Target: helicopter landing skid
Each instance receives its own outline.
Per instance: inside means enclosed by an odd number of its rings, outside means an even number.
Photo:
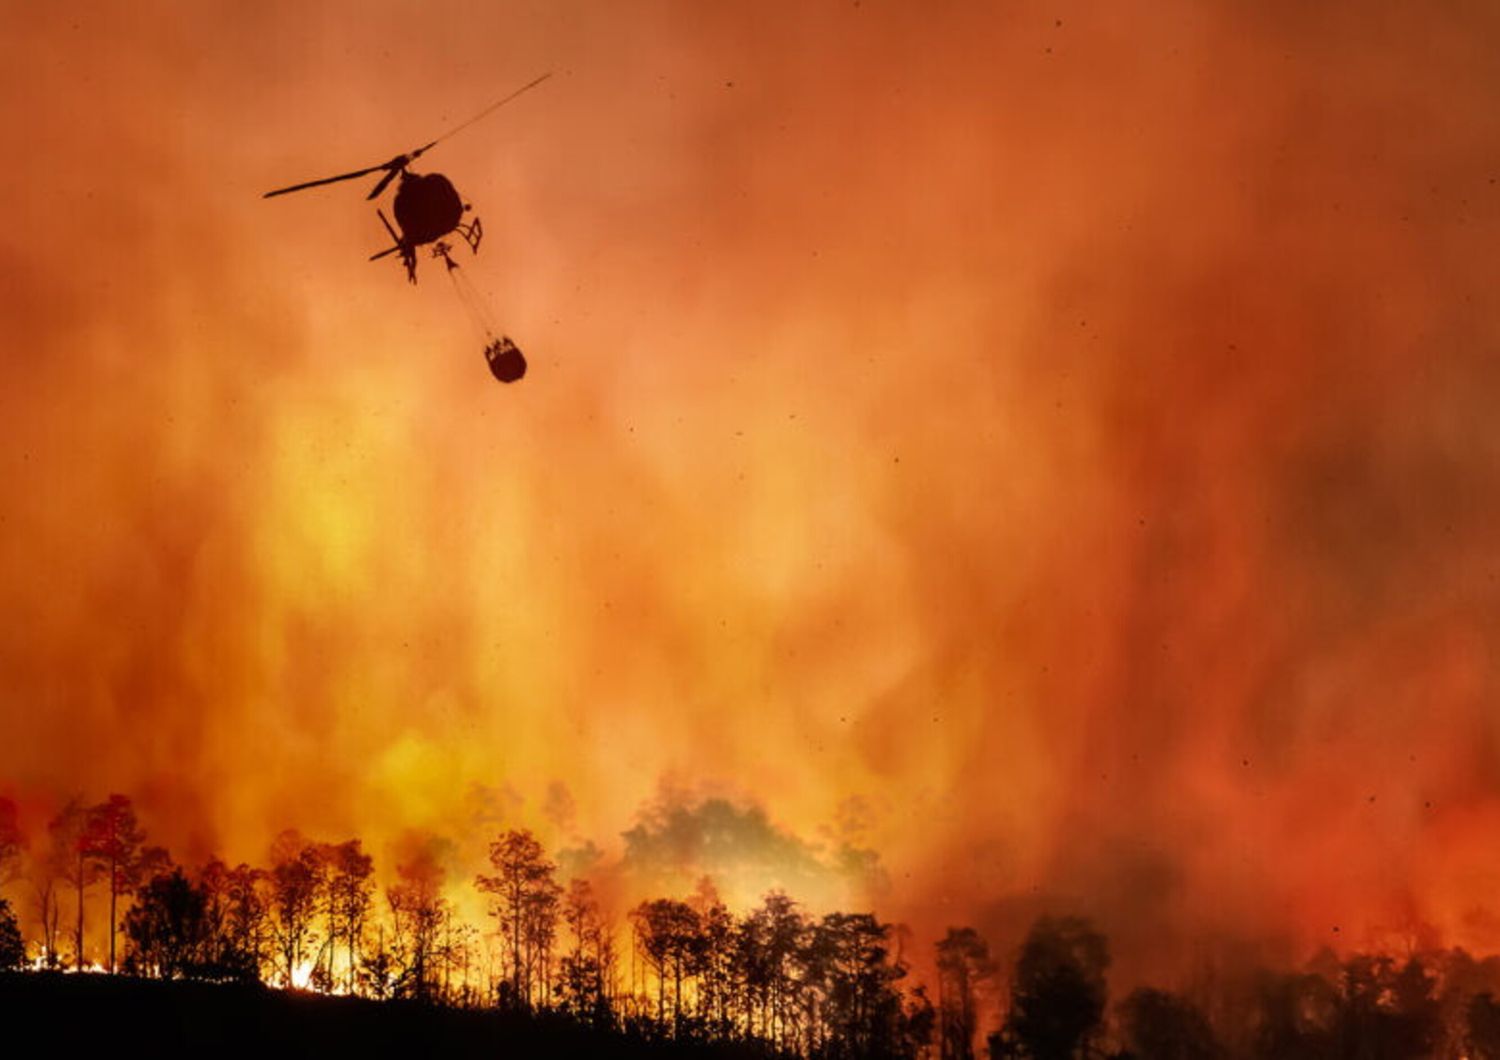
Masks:
[[[476,216],[468,225],[458,224],[455,229],[470,247],[472,252],[477,254],[477,250],[482,238],[483,231],[480,219]]]

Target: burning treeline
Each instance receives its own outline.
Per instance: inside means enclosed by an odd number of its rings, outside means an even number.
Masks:
[[[659,2],[536,24],[497,5],[362,5],[359,19],[242,3],[157,14],[16,4],[0,41],[0,115],[38,134],[0,170],[8,358],[0,399],[0,592],[0,772],[21,792],[126,791],[196,880],[212,853],[270,870],[266,840],[288,822],[317,837],[361,836],[384,884],[399,885],[398,836],[423,828],[477,848],[442,892],[480,926],[488,898],[471,885],[498,828],[463,837],[466,786],[503,775],[528,792],[564,780],[579,833],[615,836],[659,775],[725,780],[808,832],[854,797],[853,844],[882,851],[896,885],[825,907],[881,910],[932,939],[968,923],[1008,962],[1038,915],[1082,911],[1109,937],[1114,985],[1236,980],[1243,966],[1299,967],[1309,953],[1500,949],[1500,736],[1496,699],[1500,208],[1494,6],[1482,3],[827,4],[768,18],[762,4]],[[543,110],[517,113],[502,142],[444,158],[495,220],[484,264],[539,360],[525,395],[499,409],[457,356],[469,337],[363,268],[368,229],[340,207],[264,213],[265,173],[308,173],[491,93],[496,69],[529,68],[539,54],[568,57]],[[1329,992],[1286,993],[1288,1012],[1360,1011],[1328,969]],[[640,899],[691,894],[691,880],[614,904],[621,932]],[[1198,1005],[1225,1042],[1245,1037],[1206,1000]],[[1211,976],[1194,954],[1251,950]],[[27,824],[41,850],[53,806]],[[990,1030],[1007,1006],[980,1004]]]
[[[1140,986],[1111,1005],[1109,940],[1087,918],[1042,915],[1005,961],[973,927],[951,928],[933,944],[927,974],[913,976],[912,934],[867,912],[814,914],[779,889],[742,911],[731,910],[707,876],[685,895],[643,899],[616,916],[586,877],[561,878],[558,865],[530,830],[505,829],[488,843],[488,869],[466,882],[447,879],[443,840],[413,836],[383,886],[360,839],[316,843],[291,830],[277,836],[264,865],[228,864],[217,858],[187,869],[150,841],[128,796],[114,795],[95,805],[71,800],[32,842],[23,834],[14,802],[0,802],[0,971],[65,969],[160,979],[196,979],[462,1008],[544,1014],[636,1041],[732,1045],[766,1057],[990,1057],[1010,1060],[1291,1058],[1500,1059],[1500,956],[1479,960],[1458,949],[1339,957],[1326,950],[1299,969],[1207,962],[1174,991]],[[487,908],[484,923],[469,922],[455,907],[453,887],[470,886]]]
[[[1497,269],[1500,217],[1492,117],[1500,107],[1489,5],[1203,4],[839,4],[767,19],[759,4],[655,5],[544,25],[473,4],[431,15],[390,4],[352,20],[236,5],[148,18],[27,6],[1,40],[12,124],[50,130],[4,168],[7,337],[16,351],[0,394],[2,494],[0,771],[24,791],[129,790],[182,857],[260,848],[282,823],[383,845],[406,828],[453,834],[465,785],[501,774],[529,792],[566,781],[583,834],[615,835],[662,774],[733,783],[806,832],[858,796],[864,844],[902,867],[892,916],[940,934],[944,917],[1014,939],[1034,915],[1030,896],[1089,912],[1141,979],[1170,975],[1204,936],[1304,951],[1426,934],[1480,951],[1500,947],[1492,903],[1500,865],[1500,731],[1495,724]],[[265,213],[266,173],[308,173],[491,94],[496,69],[529,68],[539,54],[572,56],[539,107],[443,160],[495,219],[483,265],[542,358],[524,398],[496,406],[464,330],[363,264],[374,218],[332,201]],[[98,158],[148,178],[105,180]]]

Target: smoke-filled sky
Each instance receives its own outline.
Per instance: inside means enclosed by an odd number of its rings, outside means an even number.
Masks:
[[[581,865],[649,863],[686,887],[702,850],[729,848],[743,897],[773,883],[931,928],[972,921],[1006,945],[1038,910],[1095,915],[1128,963],[1223,937],[1294,948],[1420,938],[1500,948],[1500,725],[1492,663],[1500,628],[1500,375],[1496,283],[1500,254],[1500,15],[1492,4],[1107,2],[531,3],[0,4],[2,382],[0,386],[0,788],[40,814],[68,794],[133,793],[150,830],[182,857],[259,857],[284,826],[332,839],[359,833],[379,856],[421,830],[473,855],[496,827],[526,824]],[[480,254],[458,259],[532,366],[513,388],[489,378],[476,334],[434,262],[408,287],[363,196],[373,178],[263,201],[267,189],[377,163],[430,139],[546,70],[553,78],[420,160],[451,178],[486,226]]]

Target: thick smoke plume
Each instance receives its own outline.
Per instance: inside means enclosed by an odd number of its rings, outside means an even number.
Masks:
[[[870,900],[915,925],[975,922],[1004,948],[1038,910],[1088,912],[1112,935],[1122,976],[1187,962],[1203,939],[1294,950],[1425,937],[1493,949],[1500,778],[1492,668],[1497,612],[1496,271],[1500,222],[1495,15],[1485,4],[895,4],[361,5],[37,6],[0,15],[0,111],[14,152],[0,172],[5,447],[0,452],[0,785],[25,808],[127,790],[178,856],[258,857],[282,827],[392,850],[412,834],[448,836],[450,879],[465,880],[499,820],[615,861],[682,848],[671,812],[636,820],[661,783],[750,794],[723,807],[724,827],[786,844],[780,870],[842,848],[881,852]],[[436,267],[415,288],[364,259],[383,239],[357,183],[263,203],[264,189],[376,162],[426,140],[546,68],[552,81],[422,161],[452,176],[487,224],[481,255],[463,261],[533,365],[524,385],[498,390]]]

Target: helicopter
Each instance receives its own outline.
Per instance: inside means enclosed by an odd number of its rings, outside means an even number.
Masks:
[[[463,217],[472,211],[471,205],[464,202],[449,179],[438,173],[419,174],[408,168],[426,151],[551,77],[550,70],[437,138],[409,152],[397,155],[387,162],[330,177],[295,184],[265,193],[264,199],[378,173],[383,174],[365,199],[373,202],[396,178],[400,178],[393,204],[396,227],[378,207],[377,215],[395,244],[370,256],[371,262],[399,253],[410,283],[416,284],[417,247],[433,244],[433,256],[443,258],[450,271],[456,268],[443,237],[456,233],[476,254],[484,231],[477,215],[466,223]]]
[[[438,173],[419,174],[408,168],[426,151],[552,76],[548,71],[432,141],[380,164],[325,178],[300,183],[266,192],[264,199],[382,172],[366,200],[375,200],[399,177],[393,204],[395,227],[379,207],[376,212],[394,245],[370,256],[372,262],[399,253],[410,283],[416,284],[417,248],[431,243],[433,256],[442,259],[458,296],[486,340],[484,355],[491,374],[501,383],[513,383],[524,377],[527,366],[524,355],[508,335],[497,335],[478,291],[461,274],[445,238],[455,232],[476,254],[484,231],[477,215],[465,223],[464,218],[473,208],[464,202],[449,179]]]

